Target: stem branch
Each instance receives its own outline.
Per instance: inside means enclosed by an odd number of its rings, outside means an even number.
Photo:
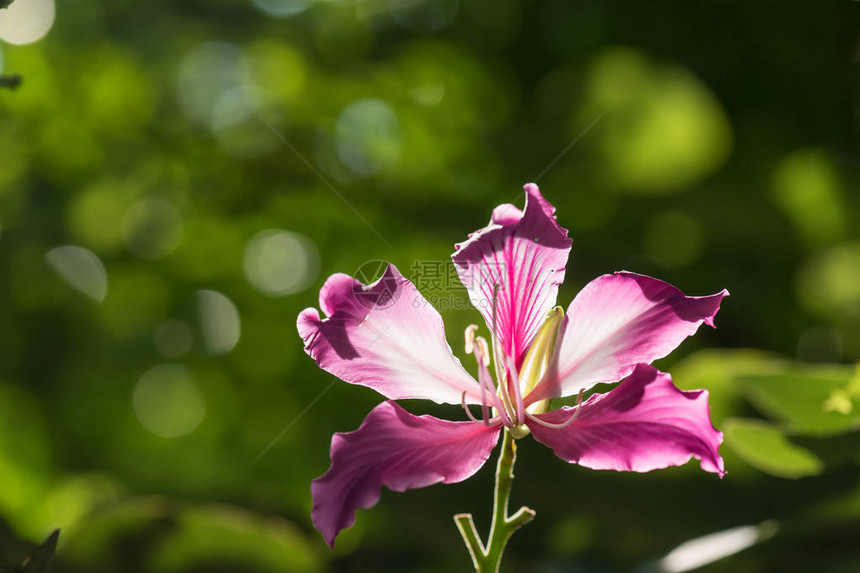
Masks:
[[[498,573],[504,548],[513,533],[534,518],[535,513],[531,508],[521,507],[513,516],[508,516],[509,499],[514,476],[513,469],[516,458],[516,443],[509,431],[503,429],[503,441],[496,472],[493,516],[488,541],[486,547],[480,540],[471,514],[456,514],[454,519],[470,554],[476,573]]]

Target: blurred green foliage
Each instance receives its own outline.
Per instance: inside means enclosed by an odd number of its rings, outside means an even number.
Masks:
[[[728,476],[721,481],[690,466],[638,476],[569,467],[529,440],[522,444],[513,502],[535,507],[539,517],[512,540],[505,571],[624,571],[655,560],[690,538],[741,525],[777,523],[775,535],[702,571],[853,571],[859,569],[860,377],[860,258],[857,117],[857,2],[545,0],[220,0],[208,2],[59,2],[51,32],[38,42],[15,45],[4,35],[10,12],[35,0],[18,0],[0,15],[0,73],[24,75],[20,89],[0,91],[0,511],[0,563],[15,567],[56,528],[64,529],[52,570],[59,572],[378,571],[465,570],[468,562],[450,515],[472,511],[482,528],[490,510],[491,471],[486,469],[466,483],[384,496],[329,552],[310,524],[310,480],[326,470],[331,433],[354,429],[379,398],[370,390],[334,383],[305,356],[293,324],[329,273],[352,273],[370,259],[390,260],[409,276],[416,261],[444,261],[467,233],[483,226],[495,204],[522,201],[520,185],[536,178],[575,241],[560,304],[597,275],[623,268],[667,279],[692,295],[730,289],[714,330],[705,329],[660,364],[683,388],[708,388],[715,422],[724,432]],[[440,306],[456,354],[466,325],[479,320],[462,293],[443,286],[424,289]]]

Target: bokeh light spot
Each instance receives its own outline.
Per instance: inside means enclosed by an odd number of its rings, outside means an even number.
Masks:
[[[212,290],[199,290],[197,294],[197,300],[203,338],[207,351],[213,354],[227,354],[233,349],[240,339],[241,331],[241,322],[237,308],[229,298],[222,293]]]
[[[262,12],[270,16],[277,18],[283,18],[295,15],[307,9],[313,1],[305,0],[252,0],[254,6]]]
[[[278,39],[262,38],[247,47],[246,59],[248,63],[246,71],[246,82],[257,90],[254,94],[256,104],[272,108],[267,110],[267,119],[274,115],[288,103],[292,106],[299,106],[306,100],[302,99],[307,95],[309,68],[302,53],[290,45]]]
[[[123,237],[129,250],[141,257],[151,259],[163,257],[173,251],[179,244],[182,238],[183,228],[182,220],[176,208],[167,200],[155,198],[148,198],[140,201],[132,205],[126,213],[123,222]]]
[[[588,105],[577,111],[574,131],[578,134],[601,113],[605,114],[595,132],[608,183],[620,191],[655,194],[677,192],[694,184],[723,165],[732,147],[732,130],[723,108],[707,86],[685,69],[670,65],[659,65],[634,49],[612,49],[598,56],[593,64],[588,81]]]
[[[797,277],[797,286],[800,299],[809,309],[825,315],[849,314],[860,318],[860,243],[845,243],[831,248],[812,257],[801,268]]]
[[[77,246],[68,245],[55,248],[46,253],[45,257],[50,266],[57,272],[59,276],[71,286],[92,299],[101,302],[106,297],[108,285],[107,273],[101,260],[93,253],[87,249]]]
[[[184,355],[191,349],[193,342],[193,334],[191,328],[186,322],[175,319],[170,319],[161,323],[155,331],[154,342],[157,351],[163,356],[170,359],[175,359]]]
[[[844,236],[846,226],[845,211],[841,196],[840,183],[834,166],[825,154],[814,150],[801,150],[791,154],[781,160],[774,171],[773,180],[773,195],[777,204],[791,220],[804,242],[813,247],[831,244]]]
[[[55,19],[55,0],[15,0],[9,7],[0,12],[0,40],[12,44],[21,45],[33,43],[43,38],[50,31]]]
[[[213,107],[211,127],[215,130],[220,130],[245,120],[253,113],[253,105],[252,101],[253,95],[250,91],[242,87],[233,88],[223,93],[218,99]]]
[[[260,157],[278,148],[279,141],[269,128],[255,116],[256,101],[260,97],[255,89],[244,87],[236,87],[222,94],[216,103],[212,113],[212,128],[222,150],[231,155],[242,158]]]
[[[243,53],[237,46],[222,42],[207,42],[194,47],[183,59],[180,65],[177,83],[177,95],[181,106],[187,117],[204,125],[211,125],[213,114],[219,100],[224,93],[238,87],[242,87],[246,72]]]
[[[410,95],[415,101],[421,105],[431,107],[438,105],[444,97],[446,88],[445,84],[440,82],[422,85],[416,87],[409,91]]]
[[[130,190],[125,182],[99,181],[77,193],[72,199],[66,212],[67,224],[70,231],[76,240],[97,251],[113,251],[121,248],[123,243],[122,221],[130,202],[127,196]]]
[[[351,103],[343,109],[338,118],[335,128],[335,144],[339,159],[351,170],[358,175],[369,176],[381,170],[392,167],[401,157],[401,131],[397,116],[387,103],[378,99],[362,99]]]
[[[298,292],[310,286],[319,273],[319,253],[312,241],[305,236],[277,229],[270,229],[258,233],[248,241],[243,258],[244,272],[249,282],[259,291],[270,296],[281,296]]]
[[[173,364],[162,364],[152,368],[142,375],[135,388],[133,396],[133,407],[139,421],[144,428],[154,434],[167,438],[182,436],[194,430],[204,418],[206,411],[205,402],[189,370],[181,365]]]
[[[154,109],[153,80],[148,77],[146,67],[134,57],[119,51],[106,50],[96,57],[85,72],[88,78],[88,110],[87,115],[90,125],[104,134],[134,133],[150,122]]]

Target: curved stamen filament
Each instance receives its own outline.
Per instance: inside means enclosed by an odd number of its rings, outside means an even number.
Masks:
[[[461,399],[461,405],[469,419],[473,422],[478,423],[483,423],[476,418],[475,418],[469,409],[467,405],[465,400],[467,392],[463,391]],[[486,417],[483,422],[486,426],[487,424]]]
[[[482,401],[486,396],[492,399],[488,401],[499,413],[499,415],[506,425],[510,423],[510,417],[502,399],[496,393],[496,389],[494,386],[492,376],[485,365],[482,369],[482,364],[479,360],[478,378],[480,383],[486,394],[482,393]],[[482,338],[478,336],[479,348],[486,348],[486,341]],[[484,365],[489,362],[489,354],[488,352],[483,355],[485,359]]]
[[[504,420],[509,419],[504,406],[496,393],[493,384],[492,378],[488,370],[485,368],[479,370],[479,382],[482,387],[482,400],[488,398],[492,399],[483,402],[484,410],[484,418],[486,419],[488,415],[486,411],[488,403],[499,412],[499,416]]]
[[[478,420],[471,412],[468,407],[465,400],[467,392],[463,391],[461,399],[461,404],[467,416],[472,422],[477,423],[483,424],[487,426],[498,424],[500,420],[500,416],[496,416],[490,419],[486,417],[482,420]],[[483,406],[486,408],[486,405]]]
[[[584,389],[581,389],[578,395],[576,409],[569,419],[561,423],[553,423],[542,420],[525,410],[525,416],[529,418],[532,421],[548,428],[555,429],[561,429],[565,428],[575,421],[580,414]]]
[[[481,400],[482,418],[486,425],[489,416],[487,398],[487,392],[485,383],[478,381],[481,388]],[[465,405],[465,391],[464,393],[463,401]],[[481,377],[479,373],[479,378]]]
[[[486,340],[479,336],[476,340],[478,344],[475,354],[478,364],[478,377],[481,390],[482,417],[486,425],[489,416],[488,407],[487,389],[490,388],[490,395],[495,396],[492,385],[492,381],[487,370],[489,363],[489,353],[487,347]]]
[[[486,425],[490,424],[489,405],[500,412],[500,416],[507,415],[505,409],[496,393],[492,377],[488,369],[490,362],[490,350],[486,340],[482,337],[476,336],[477,325],[469,325],[465,331],[465,351],[474,355],[477,363],[478,371],[478,382],[481,388],[481,395],[482,417]],[[467,409],[470,419],[474,419]],[[462,401],[465,406],[465,395]]]

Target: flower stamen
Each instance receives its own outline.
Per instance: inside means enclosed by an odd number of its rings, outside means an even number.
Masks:
[[[585,389],[583,387],[578,394],[576,408],[570,418],[564,422],[560,423],[553,423],[542,420],[527,411],[525,412],[525,416],[529,418],[532,421],[550,429],[562,429],[567,427],[577,419],[581,410],[582,401]]]
[[[476,336],[475,334],[478,328],[477,324],[471,324],[466,327],[464,335],[465,337],[465,352],[468,354],[473,354],[474,350],[474,345]]]
[[[482,420],[476,419],[469,409],[466,403],[465,399],[467,393],[464,391],[461,398],[461,405],[465,412],[468,418],[473,422],[482,424],[486,426],[495,425],[499,423],[501,419],[500,415],[492,418],[486,418],[486,417]],[[483,407],[486,408],[486,405]]]
[[[486,340],[482,337],[474,335],[479,327],[473,324],[467,327],[465,331],[465,351],[474,355],[477,363],[478,373],[478,381],[481,388],[481,399],[483,424],[489,425],[489,406],[491,405],[500,412],[504,412],[504,408],[496,394],[491,374],[488,369],[490,362],[490,350]],[[462,401],[465,405],[465,396]]]
[[[473,422],[478,423],[483,423],[488,426],[486,417],[483,422],[474,417],[474,416],[469,409],[467,404],[465,400],[467,392],[463,391],[461,399],[461,405],[469,419]]]

